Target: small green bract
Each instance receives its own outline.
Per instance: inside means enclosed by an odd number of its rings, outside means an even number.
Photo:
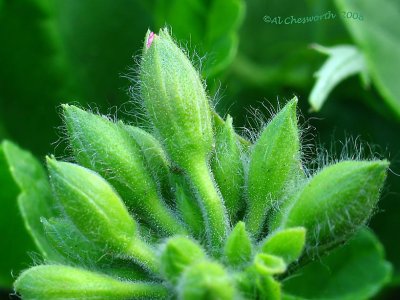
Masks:
[[[62,162],[50,156],[47,160],[49,181],[43,180],[43,173],[37,164],[18,166],[23,172],[13,174],[23,190],[19,202],[26,224],[43,256],[43,263],[22,272],[15,282],[15,290],[24,300],[89,299],[184,299],[190,300],[267,299],[282,299],[282,281],[293,269],[302,267],[316,255],[322,255],[345,241],[367,221],[377,203],[389,164],[386,160],[342,161],[325,166],[310,177],[303,173],[301,143],[296,113],[297,99],[292,99],[264,126],[253,144],[236,133],[230,115],[224,122],[212,109],[201,78],[183,51],[176,45],[165,28],[158,33],[147,32],[140,67],[140,90],[145,111],[153,130],[145,130],[85,111],[72,105],[63,105],[63,116],[75,162]],[[31,157],[8,141],[2,144],[6,155],[10,149],[32,161]],[[9,155],[8,160],[12,169],[19,162]],[[28,209],[28,200],[36,205]]]

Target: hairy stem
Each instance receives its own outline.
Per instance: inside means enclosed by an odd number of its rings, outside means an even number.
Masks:
[[[146,269],[156,274],[159,272],[157,256],[154,249],[144,242],[137,238],[129,245],[127,250],[127,254],[133,258],[137,263]]]
[[[217,190],[215,184],[208,166],[205,160],[199,160],[192,164],[188,170],[188,175],[197,193],[202,210],[207,229],[207,237],[211,252],[215,254],[221,249],[226,237],[228,229],[227,213],[221,196]]]

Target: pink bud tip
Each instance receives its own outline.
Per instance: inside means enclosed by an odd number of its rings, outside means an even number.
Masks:
[[[147,49],[150,48],[151,45],[153,41],[155,36],[154,32],[151,32],[148,37],[148,39],[146,45]]]

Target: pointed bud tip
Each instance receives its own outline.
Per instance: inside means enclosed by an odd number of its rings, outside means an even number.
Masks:
[[[155,37],[156,36],[154,32],[150,32],[147,38],[146,45],[147,49],[149,49]]]

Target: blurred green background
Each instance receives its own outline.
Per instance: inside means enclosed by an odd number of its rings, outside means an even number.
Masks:
[[[41,161],[46,154],[53,153],[59,156],[68,156],[63,139],[59,109],[61,103],[72,102],[96,109],[103,113],[117,113],[119,118],[136,123],[140,122],[140,117],[134,113],[134,101],[139,97],[130,88],[135,77],[134,70],[146,30],[156,30],[165,25],[170,26],[173,35],[189,53],[207,81],[208,89],[220,115],[231,114],[238,129],[249,124],[250,108],[268,116],[267,107],[283,103],[294,95],[298,96],[304,127],[313,127],[306,136],[314,139],[313,143],[330,148],[333,140],[346,141],[349,136],[361,138],[376,156],[388,158],[391,162],[391,170],[379,207],[370,224],[385,248],[387,259],[394,265],[393,279],[380,295],[380,299],[394,299],[400,283],[400,176],[400,133],[400,77],[397,73],[400,68],[400,2],[396,0],[371,1],[351,0],[324,1],[306,0],[297,1],[257,0],[245,2],[241,0],[108,0],[89,1],[85,0],[0,0],[0,140],[9,139],[35,154]],[[11,288],[13,277],[22,269],[31,265],[36,252],[35,247],[24,229],[16,201],[18,190],[12,180],[2,155],[0,155],[0,228],[1,236],[0,259],[0,286],[6,295]],[[355,45],[364,58],[370,84],[365,87],[358,76],[350,76],[334,88],[319,112],[310,112],[309,95],[316,81],[314,74],[328,58],[309,47],[315,43],[329,47],[345,44]],[[334,19],[321,20],[303,24],[284,24],[266,23],[263,17],[298,17],[322,15],[330,11],[338,16]],[[363,20],[343,17],[343,12],[362,14]],[[332,74],[325,75],[328,82],[339,71],[335,69]],[[336,152],[341,152],[340,142]]]

